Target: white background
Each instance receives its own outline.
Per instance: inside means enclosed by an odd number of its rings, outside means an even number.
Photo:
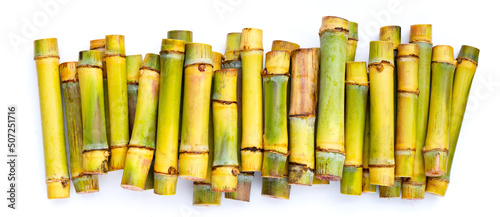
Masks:
[[[7,152],[6,141],[7,106],[13,104],[18,106],[18,183],[17,208],[14,212],[7,208],[7,164],[1,163],[0,180],[0,216],[24,216],[42,214],[49,216],[183,216],[187,217],[232,215],[237,216],[362,216],[412,216],[456,214],[494,215],[498,212],[499,178],[498,165],[500,109],[500,75],[494,64],[498,64],[498,21],[498,6],[490,5],[485,1],[422,1],[400,0],[376,1],[284,1],[280,3],[268,1],[218,0],[194,1],[60,1],[52,0],[14,1],[2,1],[0,6],[1,36],[1,93],[0,118],[1,162],[5,162]],[[166,38],[168,29],[188,29],[194,31],[194,41],[211,44],[214,51],[224,52],[226,33],[240,31],[245,27],[261,28],[264,33],[264,50],[270,51],[272,40],[286,40],[295,42],[304,47],[319,47],[318,31],[321,24],[321,17],[328,15],[339,16],[359,23],[360,40],[356,60],[367,61],[369,40],[378,40],[378,28],[387,25],[400,25],[402,29],[402,43],[408,43],[410,24],[433,23],[433,41],[435,45],[446,44],[454,47],[456,56],[462,44],[472,45],[481,49],[479,64],[473,84],[453,167],[451,183],[444,198],[427,194],[423,201],[409,201],[398,199],[379,199],[377,193],[358,197],[339,194],[339,183],[314,187],[293,186],[289,201],[261,197],[261,176],[254,178],[250,203],[222,199],[222,206],[213,208],[192,207],[192,182],[179,179],[176,196],[156,196],[152,191],[138,192],[124,190],[120,187],[121,171],[113,172],[99,177],[100,192],[87,195],[77,195],[72,187],[70,199],[48,200],[46,196],[41,129],[35,63],[33,59],[33,40],[41,38],[58,37],[61,61],[75,61],[79,51],[89,49],[89,40],[102,38],[107,34],[124,34],[127,54],[142,54],[159,51],[162,38]],[[42,5],[47,2],[56,2],[56,7],[51,6],[48,11]]]

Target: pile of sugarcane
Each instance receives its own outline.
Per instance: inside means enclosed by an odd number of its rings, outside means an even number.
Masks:
[[[60,63],[56,38],[41,39],[34,42],[34,53],[38,77],[48,198],[69,198],[70,178],[77,193],[99,192],[98,175],[123,169],[121,188],[137,191],[152,189],[159,195],[175,195],[178,177],[193,181],[193,205],[220,206],[223,192],[228,199],[249,201],[254,172],[262,172],[262,196],[289,199],[291,185],[327,184],[340,180],[341,194],[354,195],[379,191],[382,198],[424,199],[424,192],[444,196],[450,180],[450,172],[471,85],[477,66],[479,49],[464,45],[455,60],[452,46],[432,45],[432,25],[411,25],[409,44],[401,44],[401,26],[388,26],[380,28],[380,40],[370,42],[368,63],[355,61],[357,42],[357,24],[338,17],[325,16],[319,31],[320,48],[300,48],[299,44],[279,40],[273,41],[272,50],[264,54],[262,42],[263,33],[261,29],[245,28],[240,32],[227,34],[225,54],[212,51],[212,45],[193,42],[192,31],[168,31],[168,39],[161,40],[160,54],[126,55],[124,35],[112,35],[90,41],[90,50],[80,51],[78,61]],[[62,99],[64,104],[70,164],[70,171],[67,166]]]

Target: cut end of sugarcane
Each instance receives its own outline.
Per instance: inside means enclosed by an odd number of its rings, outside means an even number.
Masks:
[[[34,57],[35,59],[39,58],[48,57],[54,57],[59,58],[58,46],[57,42],[57,38],[48,38],[44,39],[39,39],[34,41]]]
[[[108,160],[109,152],[106,148],[106,150],[95,150],[85,151],[83,152],[82,163],[83,169],[85,174],[94,174],[96,175],[107,174],[108,170]]]
[[[212,65],[213,67],[212,54],[212,46],[207,44],[199,43],[186,43],[185,48],[185,58],[184,67],[195,64],[205,64]]]
[[[358,85],[367,86],[369,85],[368,78],[367,70],[366,66],[366,62],[346,62],[346,84]]]
[[[274,50],[266,53],[266,57],[265,64],[266,68],[263,72],[263,76],[270,75],[285,75],[289,74],[290,58],[290,52],[283,50]]]
[[[385,26],[380,28],[380,32],[379,39],[381,41],[388,41],[392,43],[393,43],[393,49],[396,50],[401,43],[401,27],[399,26]]]
[[[355,22],[349,21],[348,26],[349,33],[348,38],[348,40],[351,40],[358,41],[359,37],[358,39],[358,24]]]
[[[193,183],[193,205],[196,206],[220,206],[221,202],[222,194],[221,192],[213,192],[210,184],[197,183]]]
[[[211,181],[212,191],[219,192],[232,192],[236,191],[237,187],[238,177],[239,172],[238,170],[238,166],[216,166],[218,167],[213,167]]]
[[[342,176],[344,163],[345,159],[345,155],[341,153],[331,152],[327,152],[316,150],[316,161],[315,174],[317,178],[330,181],[337,181],[341,180]]]
[[[208,161],[209,153],[194,153],[184,152],[179,154],[179,177],[187,180],[196,181],[205,181],[207,174]]]
[[[444,197],[448,186],[449,185],[449,181],[441,178],[435,177],[430,177],[427,179],[427,183],[425,191],[434,195],[440,196]]]
[[[162,39],[161,48],[161,49],[160,53],[167,52],[173,52],[184,53],[185,51],[185,43],[187,43],[183,40],[173,39]]]
[[[158,54],[152,53],[147,53],[145,56],[143,63],[142,61],[141,69],[147,69],[158,72],[159,74],[160,68],[160,57]]]
[[[84,51],[80,51],[79,54],[78,66],[87,66],[98,67],[102,69],[101,52],[96,50],[86,50]]]
[[[229,33],[227,34],[226,43],[225,53],[224,57],[225,61],[232,61],[239,60],[240,58],[240,49],[241,39],[242,33],[236,32],[234,33]]]
[[[182,40],[186,42],[187,43],[189,43],[193,41],[193,32],[188,30],[170,30],[172,31],[168,31],[167,35],[168,39],[173,39]]]
[[[411,183],[403,182],[402,187],[402,199],[413,200],[419,200],[424,199],[424,197],[426,189],[426,185],[424,184]]]
[[[395,178],[394,176],[395,172],[394,164],[392,167],[369,167],[370,184],[374,185],[389,186],[394,186],[394,182]]]
[[[279,153],[277,152],[265,151],[263,156],[262,169],[262,177],[271,178],[282,178],[286,175],[286,171],[284,171],[289,169],[286,167],[287,155],[288,154]]]
[[[149,171],[155,150],[151,149],[131,146],[128,150],[126,157],[125,165],[124,169],[121,183],[121,187],[125,189],[137,191],[141,191],[145,189],[146,182]]]
[[[411,25],[410,32],[410,43],[423,42],[432,43],[432,25],[430,24],[419,24],[415,25]]]
[[[126,157],[128,149],[128,147],[126,146],[114,146],[116,147],[111,147],[111,151],[110,149],[111,154],[109,158],[109,171],[114,171],[123,169],[125,165]]]
[[[225,198],[230,199],[248,202],[250,202],[250,198],[251,186],[253,179],[254,175],[251,173],[240,173],[238,176],[237,180],[237,184],[236,191],[232,192],[229,192],[225,193]]]
[[[454,58],[454,54],[453,47],[446,45],[437,45],[433,47],[432,52],[432,62],[438,62],[447,63],[452,65],[456,65],[456,61]]]
[[[47,189],[47,195],[48,199],[56,199],[69,198],[70,194],[70,182],[69,178],[64,178],[62,177],[58,179],[50,179],[46,181]]]
[[[82,175],[78,177],[77,177],[72,180],[76,193],[80,194],[84,194],[97,192],[99,191],[98,176],[96,175]]]
[[[140,75],[139,74],[140,69],[143,61],[141,53],[136,55],[127,55],[126,58],[126,66],[127,80],[127,84],[138,84]]]
[[[241,172],[260,172],[262,169],[262,161],[263,155],[262,150],[241,150]]]
[[[242,33],[240,47],[240,53],[241,51],[254,50],[263,50],[262,39],[262,37],[263,33],[261,29],[251,28],[244,28],[243,30],[242,28]]]
[[[411,177],[413,176],[415,156],[415,151],[413,150],[401,150],[399,151],[395,151],[395,158],[396,164],[395,173],[395,177]]]
[[[168,175],[159,173],[155,173],[154,176],[154,193],[160,195],[175,195],[176,193],[176,189],[178,177],[177,175]]]
[[[369,61],[369,65],[376,63],[380,63],[384,62],[389,63],[393,66],[394,66],[394,47],[392,42],[384,41],[371,41],[370,44]]]
[[[401,179],[397,178],[396,179],[394,182],[394,186],[379,186],[379,198],[399,198],[401,195]]]
[[[289,184],[299,185],[312,186],[314,177],[314,173],[313,169],[306,167],[308,166],[302,165],[297,165],[293,164],[288,167],[289,171],[288,180]]]
[[[477,48],[470,46],[466,45],[462,45],[462,46],[458,55],[458,58],[466,58],[473,61],[477,64],[478,62],[478,58],[480,50]]]
[[[122,35],[106,35],[105,44],[106,44],[105,47],[106,48],[105,55],[125,55],[125,49],[124,40],[124,36]]]
[[[224,61],[223,56],[222,54],[218,52],[212,51],[212,55],[211,53],[212,59],[213,71],[214,71],[218,70],[222,68],[222,62]]]
[[[91,40],[90,43],[90,50],[94,50],[102,48],[105,48],[105,39],[94,39],[96,40]]]
[[[274,40],[272,43],[272,51],[277,50],[282,50],[290,52],[292,52],[292,51],[300,48],[300,45],[296,44],[296,43],[280,40]]]
[[[288,200],[289,199],[291,187],[288,183],[288,179],[287,177],[281,178],[267,178],[263,177],[262,180],[262,190],[261,195],[264,196],[277,199],[284,199]]]
[[[326,31],[335,31],[344,32],[348,35],[349,29],[349,24],[348,20],[345,19],[340,17],[332,16],[325,16],[323,17],[322,18],[322,24],[319,31],[320,36],[322,34]]]
[[[377,186],[370,183],[370,177],[368,169],[363,169],[362,187],[362,192],[365,193],[376,193]]]
[[[72,62],[66,62],[62,63],[59,65],[59,69],[61,80],[62,83],[69,82],[74,82],[78,81],[77,71],[76,69],[78,62],[74,61]]]
[[[445,175],[447,170],[447,161],[448,153],[447,151],[439,150],[431,150],[433,151],[428,151],[424,152],[425,175],[429,177],[437,177]]]
[[[350,195],[355,195],[357,196],[362,195],[363,179],[363,168],[361,167],[350,167],[346,166],[343,170],[343,174],[341,182],[341,186],[340,190],[341,194]]]

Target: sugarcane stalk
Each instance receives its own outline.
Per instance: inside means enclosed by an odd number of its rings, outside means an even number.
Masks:
[[[240,53],[242,65],[242,140],[241,144],[242,172],[253,172],[262,170],[263,135],[262,82],[261,74],[263,62],[262,30],[253,28],[244,28],[242,32],[240,48]]]
[[[154,169],[155,159],[153,156],[153,159],[149,168],[147,176],[145,185],[144,190],[149,190],[154,189]],[[156,151],[155,152],[156,154]]]
[[[318,178],[333,181],[337,181],[341,179],[345,157],[344,136],[344,112],[345,90],[345,64],[347,56],[348,26],[348,21],[338,17],[327,16],[322,18],[322,25],[320,29],[320,37],[321,53],[319,87],[318,121],[316,139],[316,169],[315,173]]]
[[[90,41],[90,50],[97,50],[101,52],[102,71],[103,75],[103,86],[104,100],[105,114],[106,132],[106,136],[108,144],[109,145],[111,141],[110,115],[109,110],[109,105],[108,86],[106,68],[106,64],[104,56],[105,54],[105,39],[96,39]],[[108,163],[109,165],[109,160]]]
[[[209,134],[208,130],[209,126],[210,102],[211,83],[213,74],[212,70],[213,68],[211,56],[211,45],[198,43],[186,43],[186,53],[184,65],[184,89],[181,140],[179,152],[179,176],[184,179],[196,181],[204,181],[207,176],[207,172],[209,157]]]
[[[389,198],[387,199],[393,198],[397,198],[401,197],[401,178],[395,178],[394,182],[394,186],[379,186],[379,198]]]
[[[398,48],[398,54],[396,59],[397,63],[398,82],[397,89],[397,114],[395,152],[396,167],[395,170],[395,177],[412,177],[415,159],[416,141],[416,127],[418,96],[418,64],[419,54],[418,45],[414,44],[401,44]]]
[[[358,40],[358,24],[355,22],[349,21],[348,26],[349,33],[348,36],[347,49],[346,54],[347,52],[346,62],[353,61],[355,61],[355,58]]]
[[[110,131],[111,136],[110,143],[111,155],[109,161],[109,170],[111,171],[123,169],[127,152],[130,135],[129,133],[128,112],[127,85],[126,58],[125,54],[124,37],[123,35],[106,35],[106,49],[104,57],[106,64],[106,70],[108,81],[108,93],[110,117]]]
[[[137,102],[138,93],[139,85],[139,72],[143,61],[142,59],[142,55],[138,54],[139,55],[127,55],[126,58],[127,83],[128,115],[130,137],[132,133],[135,117]]]
[[[167,36],[168,39],[173,39],[186,41],[184,42],[189,43],[193,41],[193,35],[192,31],[186,30],[170,30],[172,31],[168,31]]]
[[[83,169],[85,174],[106,174],[108,171],[108,165],[109,147],[107,141],[105,119],[102,66],[101,57],[101,52],[96,50],[82,51],[79,54],[79,59],[77,67],[77,74],[79,79],[81,100],[83,131]]]
[[[232,192],[236,191],[237,183],[237,178],[239,173],[238,166],[237,131],[238,115],[236,90],[237,88],[237,81],[238,69],[221,69],[214,72],[212,102],[214,137],[214,160],[212,166],[212,190],[218,192]]]
[[[145,189],[146,182],[153,157],[155,148],[157,116],[158,96],[158,91],[160,79],[160,58],[158,54],[147,53],[140,68],[139,86],[134,126],[128,149],[121,183],[121,187],[127,189],[137,191],[141,191]]]
[[[176,193],[176,189],[178,174],[178,149],[179,139],[178,141],[181,104],[181,95],[183,75],[183,66],[184,60],[185,42],[181,40],[169,39],[163,39],[161,44],[160,61],[160,81],[158,110],[157,143],[154,168],[154,179],[155,188],[154,193],[161,195],[172,195]]]
[[[453,49],[451,46],[443,45],[433,46],[432,53],[431,76],[431,88],[430,99],[429,118],[427,135],[425,145],[423,149],[425,172],[426,176],[431,177],[438,177],[446,174],[449,143],[450,114],[451,110],[453,79],[456,65],[456,61],[453,57]]]
[[[59,58],[58,47],[56,38],[34,40],[34,57],[36,65],[40,107],[44,152],[47,195],[48,199],[68,198],[70,190],[69,183],[69,173],[67,163],[65,138],[64,133],[64,126],[62,102],[60,91],[59,76]]]
[[[319,62],[320,48],[309,48],[307,49],[300,49],[296,50],[291,53],[291,85],[289,117],[289,123],[290,133],[289,137],[290,147],[290,158],[288,183],[292,184],[303,185],[312,185],[314,175],[315,161],[315,144],[314,139],[317,101],[317,82],[319,70]]]
[[[363,161],[363,154],[364,136],[367,101],[369,86],[366,66],[366,62],[346,62],[346,91],[345,134],[346,136],[345,141],[346,155],[341,183],[341,193],[348,195],[362,195]]]
[[[65,110],[68,136],[68,143],[70,158],[70,167],[71,177],[76,193],[91,193],[99,191],[98,179],[97,175],[89,175],[84,173],[82,161],[83,141],[83,135],[82,116],[80,94],[80,87],[77,74],[76,73],[77,62],[67,62],[59,64],[59,70],[61,78],[65,106]]]
[[[214,161],[214,136],[213,117],[213,113],[212,106],[209,106],[208,135],[208,144],[209,148],[208,163],[206,169],[206,179],[203,181],[195,181],[193,184],[193,205],[198,206],[220,206],[222,196],[222,192],[215,192],[212,187],[214,181],[212,177],[212,165]],[[222,63],[222,54],[212,51],[211,54],[211,61],[213,65],[213,69],[217,70],[221,69]],[[210,92],[210,98],[213,94],[213,88]],[[213,78],[210,79],[213,80]]]
[[[369,162],[370,140],[370,106],[369,93],[367,99],[367,104],[365,122],[364,136],[363,149],[363,158],[362,160],[363,164],[362,191],[364,193],[376,193],[377,187],[377,185],[374,185],[370,183],[370,178],[369,167],[368,160]]]
[[[451,109],[450,118],[450,137],[449,150],[447,164],[447,170],[446,174],[440,177],[432,177],[428,178],[426,191],[435,195],[444,196],[450,181],[450,173],[454,156],[465,111],[471,86],[475,72],[477,68],[479,52],[479,49],[471,46],[463,45],[457,57],[457,66],[454,77]]]
[[[372,41],[370,44],[370,51],[368,68],[369,72],[370,88],[370,139],[369,162],[370,183],[375,185],[392,186],[394,185],[395,162],[394,157],[394,89],[393,74],[394,68],[393,43],[384,41]]]
[[[297,44],[292,42],[280,40],[274,40],[272,43],[272,51],[277,50],[282,50],[287,51],[291,53],[292,51],[300,48],[301,47]]]
[[[410,32],[410,43],[419,45],[418,81],[418,87],[419,93],[417,106],[416,133],[416,148],[413,172],[413,176],[404,180],[402,184],[402,199],[423,199],[425,194],[426,184],[426,180],[422,150],[424,146],[426,137],[427,129],[429,106],[430,86],[431,76],[430,72],[432,51],[432,26],[429,24],[424,24],[420,25],[412,25]]]

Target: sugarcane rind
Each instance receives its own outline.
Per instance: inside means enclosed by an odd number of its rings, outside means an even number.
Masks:
[[[402,199],[415,200],[419,200],[424,199],[426,185],[424,184],[411,183],[403,182],[402,187]]]
[[[207,176],[208,158],[209,154],[206,152],[197,152],[195,153],[185,152],[179,154],[179,177],[187,180],[196,181],[200,182],[205,180]]]
[[[287,168],[286,165],[287,158],[287,154],[280,153],[272,151],[264,151],[263,157],[262,170],[262,177],[271,178],[283,178],[286,173]]]
[[[147,178],[153,157],[154,153],[154,149],[147,148],[134,146],[130,146],[127,151],[123,174],[121,183],[121,187],[125,189],[137,191],[141,191],[145,189]]]
[[[349,195],[353,195],[357,196],[362,195],[363,183],[363,168],[359,167],[345,166],[343,170],[343,174],[341,182],[341,186],[340,190],[341,194]]]
[[[389,186],[394,186],[394,176],[395,172],[394,169],[395,169],[393,164],[393,166],[375,167],[371,165],[370,164],[369,172],[370,180],[370,184],[374,185]]]
[[[62,178],[58,179],[50,179],[46,181],[47,191],[47,195],[48,199],[54,199],[69,198],[70,194],[70,180],[67,178]]]
[[[225,198],[230,199],[248,202],[250,202],[250,196],[251,186],[253,178],[253,174],[245,173],[240,173],[238,176],[237,186],[236,191],[232,192],[226,192],[225,194]]]
[[[314,174],[314,170],[305,166],[306,165],[298,165],[290,163],[288,168],[289,170],[288,178],[288,182],[289,184],[310,186],[313,184]]]
[[[106,174],[108,171],[108,162],[109,152],[106,148],[105,150],[96,150],[84,151],[83,154],[82,162],[84,173],[85,174],[93,174],[97,175]]]
[[[425,191],[434,195],[444,197],[447,190],[448,184],[449,186],[449,181],[441,178],[435,177],[431,177],[427,179],[427,183],[426,186]]]
[[[217,167],[213,167],[212,172],[211,183],[212,187],[212,191],[219,192],[232,192],[236,191],[237,188],[238,176],[239,175],[238,166],[215,166]]]
[[[288,180],[287,177],[281,178],[267,178],[263,177],[262,182],[262,188],[261,195],[264,196],[277,199],[284,199],[288,200],[290,195],[291,186],[288,184]]]
[[[317,178],[325,180],[334,181],[339,181],[342,177],[343,169],[345,158],[345,154],[341,153],[333,152],[328,152],[316,150],[316,159],[315,174]]]
[[[379,186],[379,197],[382,198],[397,198],[401,197],[401,182],[400,180],[396,180],[394,183],[394,186]]]
[[[425,172],[426,176],[431,177],[437,177],[445,175],[447,170],[447,164],[448,150],[432,150],[430,151],[423,151],[424,159]]]
[[[99,191],[98,176],[96,175],[80,175],[82,176],[72,178],[72,180],[76,193],[81,194],[92,193],[97,192]]]
[[[210,184],[194,183],[193,186],[193,205],[196,206],[220,206],[221,202],[222,193],[212,191],[211,186]]]
[[[177,175],[170,175],[158,173],[155,172],[154,177],[154,193],[158,195],[175,195],[176,193],[176,189],[178,177]]]

